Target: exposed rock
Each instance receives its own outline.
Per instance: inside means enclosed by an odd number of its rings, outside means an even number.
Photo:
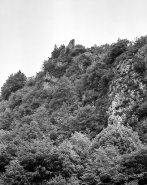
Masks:
[[[72,39],[69,43],[67,47],[70,51],[71,50],[75,47],[75,39]]]
[[[53,87],[58,80],[58,78],[57,78],[53,76],[52,76],[47,72],[45,78],[44,76],[44,81],[43,88],[45,89],[49,89],[47,88]]]
[[[109,97],[111,101],[111,105],[109,107],[108,112],[107,112],[109,116],[108,123],[113,123],[119,125],[125,123],[127,120],[127,115],[130,111],[131,112],[133,106],[138,104],[139,103],[143,102],[144,98],[143,100],[142,94],[146,92],[146,85],[143,81],[143,77],[134,71],[134,63],[133,59],[125,59],[127,60],[120,61],[118,65],[116,67],[116,75],[110,86],[109,91]],[[138,52],[137,55],[139,55]]]

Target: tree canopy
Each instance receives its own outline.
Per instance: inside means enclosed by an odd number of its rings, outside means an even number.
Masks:
[[[145,36],[129,42],[127,39],[119,39],[116,43],[99,46],[95,45],[91,48],[87,48],[80,44],[75,45],[74,38],[67,47],[63,45],[59,46],[55,45],[51,57],[44,61],[41,70],[35,76],[28,78],[20,71],[10,75],[4,84],[1,88],[0,107],[0,185],[108,185],[136,185],[143,185],[147,184],[147,97],[147,70],[146,66],[147,56],[147,37]]]

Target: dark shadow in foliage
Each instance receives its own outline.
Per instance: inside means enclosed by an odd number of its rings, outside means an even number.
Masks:
[[[144,148],[134,153],[126,155],[125,157],[124,155],[122,162],[121,162],[123,166],[121,167],[125,170],[123,170],[125,173],[129,178],[129,179],[133,178],[131,179],[137,179],[139,183],[139,185],[143,185],[147,184],[147,148]]]
[[[135,72],[140,73],[142,73],[146,70],[145,65],[145,61],[143,59],[139,58],[136,57],[134,60],[134,68]]]
[[[140,120],[147,116],[147,102],[145,102],[140,105],[139,106],[136,111],[136,115],[137,115],[139,120]]]
[[[74,57],[87,51],[84,46],[78,44],[78,46],[77,44],[71,53],[71,56]]]
[[[5,172],[5,167],[9,164],[10,160],[14,159],[13,158],[7,151],[5,148],[4,151],[1,145],[0,159],[0,173]]]
[[[48,60],[44,61],[43,68],[44,72],[47,73],[47,72],[51,75],[57,78],[59,78],[65,74],[66,72],[66,70],[68,66],[72,59],[70,58],[72,57],[68,57],[68,56],[64,58],[63,58],[61,62],[59,59],[54,59],[54,60],[50,58]]]
[[[111,47],[111,48],[105,58],[105,62],[106,64],[110,64],[114,63],[114,62],[116,58],[127,50],[127,46],[129,42],[127,39],[123,39],[125,40],[118,40],[117,43],[113,44]]]

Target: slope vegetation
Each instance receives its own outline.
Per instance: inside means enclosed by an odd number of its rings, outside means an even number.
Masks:
[[[126,39],[118,41],[110,45],[95,46],[87,48],[79,44],[76,45],[74,39],[70,41],[68,45],[55,46],[50,58],[44,61],[42,66],[42,70],[33,77],[28,78],[20,71],[15,74],[11,74],[1,89],[0,112],[0,184],[5,185],[107,185],[136,185],[147,185],[147,92],[147,36],[144,36],[132,42]]]

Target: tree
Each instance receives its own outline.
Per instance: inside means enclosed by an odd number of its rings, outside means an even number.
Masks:
[[[87,51],[87,49],[85,49],[85,46],[78,44],[77,44],[73,50],[72,49],[71,56],[74,57]]]
[[[79,156],[84,157],[87,155],[88,155],[89,149],[91,145],[91,141],[90,140],[86,135],[79,132],[75,132],[70,139],[70,141],[74,149]]]
[[[8,99],[12,92],[16,92],[17,90],[22,88],[25,85],[26,81],[26,77],[24,73],[23,73],[19,70],[18,72],[13,75],[13,74],[10,75],[4,84],[1,88],[1,93],[2,97],[4,100],[8,100]]]
[[[127,176],[130,181],[130,179],[132,180],[136,180],[140,183],[137,183],[141,185],[146,184],[147,184],[147,149],[146,147],[142,147],[141,149],[137,151],[123,156],[123,159],[122,157],[121,163],[123,170],[125,174],[125,176]]]
[[[108,53],[106,57],[106,64],[112,64],[118,56],[125,52],[127,49],[127,47],[129,43],[130,42],[126,39],[120,40],[120,39],[116,42],[118,43],[112,44],[112,46]]]
[[[92,148],[92,150],[95,149],[99,148],[101,146],[105,147],[112,146],[117,147],[119,151],[120,154],[126,154],[137,150],[141,148],[142,146],[142,144],[139,138],[138,133],[134,132],[133,131],[131,128],[128,128],[122,125],[118,126],[118,127],[115,125],[108,125],[108,127],[101,132],[101,133],[97,135],[93,141]]]
[[[74,103],[77,99],[77,97],[74,86],[71,83],[68,79],[69,78],[64,77],[60,79],[60,82],[59,80],[56,88],[55,88],[53,93],[53,97],[49,104],[51,109],[55,111],[56,110],[62,106],[64,102],[68,104],[69,105],[74,104]]]
[[[100,122],[100,117],[96,109],[96,107],[88,105],[87,105],[83,107],[81,107],[79,108],[74,118],[71,122],[71,124],[74,130],[78,132],[89,133],[90,131],[90,134],[92,137],[99,133],[101,129],[102,125],[101,120]]]
[[[59,57],[60,53],[64,48],[65,50],[65,46],[63,45],[62,44],[59,48],[55,43],[54,49],[51,54],[51,58],[54,59]]]

